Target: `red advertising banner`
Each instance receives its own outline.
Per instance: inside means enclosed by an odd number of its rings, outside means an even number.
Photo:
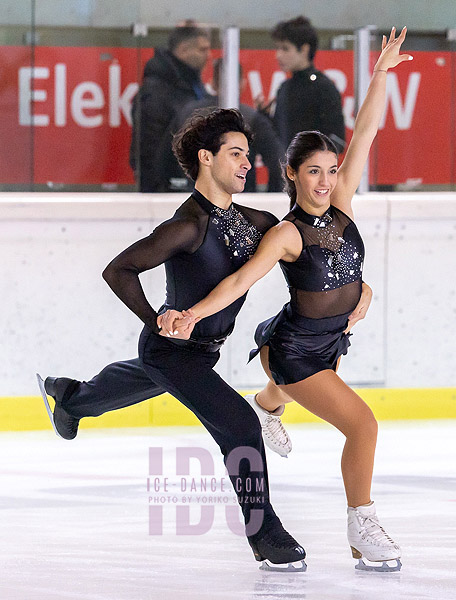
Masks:
[[[33,173],[32,154],[32,135],[31,128],[20,126],[18,118],[19,110],[18,77],[19,70],[31,64],[31,52],[29,47],[0,47],[0,183],[15,183],[30,182]]]
[[[153,54],[153,48],[139,52],[131,48],[81,47],[36,47],[32,72],[30,48],[3,46],[0,51],[0,183],[16,184],[32,180],[39,184],[98,184],[107,183],[132,184],[133,179],[128,160],[131,133],[130,112],[131,101],[138,88],[137,78],[144,64]],[[454,182],[455,163],[454,100],[452,91],[456,77],[454,52],[413,52],[414,60],[402,64],[395,70],[388,73],[386,110],[377,141],[371,155],[371,181],[378,184],[446,184]],[[262,93],[266,99],[273,98],[285,74],[277,68],[274,50],[241,50],[241,61],[247,85],[243,89],[241,101],[253,105],[253,98]],[[348,139],[351,135],[354,121],[353,74],[353,55],[351,51],[319,51],[316,66],[331,78],[341,92]],[[202,76],[205,81],[210,81],[211,69],[209,65]]]
[[[454,183],[454,152],[456,148],[456,142],[454,126],[455,106],[453,93],[455,77],[452,68],[453,52],[413,52],[414,61],[401,63],[396,70],[388,73],[386,120],[380,127],[376,145],[371,156],[372,177],[380,184],[413,183],[431,184]]]

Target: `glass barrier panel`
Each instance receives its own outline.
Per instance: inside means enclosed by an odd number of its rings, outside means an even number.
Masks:
[[[34,3],[30,0],[19,2],[11,0],[4,0],[0,17],[0,179],[0,190],[33,190],[34,171],[33,152],[34,143],[32,123],[33,119],[32,102],[38,98],[32,84],[32,74],[34,55],[34,34],[33,13]]]

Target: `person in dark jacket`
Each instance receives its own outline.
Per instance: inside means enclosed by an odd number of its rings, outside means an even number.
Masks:
[[[284,187],[280,163],[284,158],[285,151],[271,122],[266,116],[245,104],[240,104],[239,109],[245,121],[253,134],[253,140],[250,146],[249,159],[252,169],[248,172],[244,192],[256,192],[256,176],[255,163],[256,155],[260,154],[264,164],[268,170],[268,192],[281,192]],[[207,114],[220,106],[219,93],[221,86],[223,60],[219,58],[214,61],[212,87],[215,93],[199,100],[190,102],[180,110],[172,122],[158,152],[158,166],[161,180],[167,177],[169,184],[167,191],[176,192],[189,191],[193,190],[193,182],[185,176],[184,172],[180,168],[172,151],[172,137],[193,114]],[[242,87],[242,70],[240,66],[240,83]]]
[[[190,101],[201,99],[208,95],[201,80],[200,75],[208,59],[210,51],[209,32],[193,25],[188,25],[175,28],[168,38],[168,49],[157,49],[153,58],[148,61],[145,66],[143,82],[132,103],[132,117],[133,125],[130,152],[130,165],[133,170],[141,192],[155,192],[164,191],[164,184],[157,175],[156,162],[157,149],[170,123],[180,108]]]
[[[272,37],[276,44],[276,56],[282,70],[292,73],[292,77],[281,84],[277,94],[275,111],[273,121],[283,144],[287,147],[296,134],[301,131],[317,130],[328,136],[335,145],[339,153],[345,149],[345,128],[340,94],[332,81],[326,76],[315,68],[313,63],[318,45],[317,33],[307,18],[301,16],[291,20],[281,22],[272,30]]]

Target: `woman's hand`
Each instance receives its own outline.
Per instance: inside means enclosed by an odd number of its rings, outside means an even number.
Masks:
[[[401,46],[404,41],[406,36],[407,28],[403,28],[399,36],[395,38],[397,28],[393,27],[390,34],[388,41],[385,35],[383,35],[382,42],[382,52],[374,68],[374,72],[379,71],[386,71],[391,68],[393,68],[403,61],[412,60],[413,56],[406,54],[399,54]]]
[[[367,284],[363,282],[362,285],[362,291],[360,299],[357,305],[354,310],[348,318],[348,325],[344,333],[349,333],[352,328],[359,320],[363,319],[366,315],[371,302],[373,293],[371,288]]]
[[[182,311],[182,312],[170,309],[163,314],[157,317],[157,324],[160,329],[160,335],[167,337],[172,337],[175,339],[189,339],[196,323],[200,320],[189,311]]]

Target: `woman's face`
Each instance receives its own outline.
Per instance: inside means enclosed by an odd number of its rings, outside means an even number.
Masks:
[[[330,196],[337,183],[337,155],[330,151],[316,151],[301,164],[296,172],[289,165],[287,168],[287,174],[290,179],[294,180],[297,192],[297,198],[298,202],[306,211],[312,214],[323,214],[330,204]]]

